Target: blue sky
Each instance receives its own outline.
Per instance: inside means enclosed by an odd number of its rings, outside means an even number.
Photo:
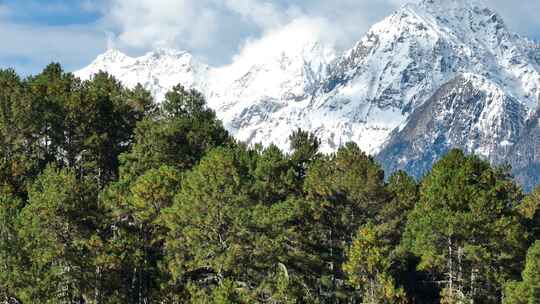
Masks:
[[[58,26],[76,24],[91,24],[97,21],[101,16],[98,10],[91,9],[88,5],[89,2],[77,1],[55,0],[35,1],[20,0],[16,1],[4,1],[2,2],[10,11],[7,19],[13,22],[34,25]]]
[[[53,61],[62,62],[68,70],[75,69],[85,64],[106,47],[105,41],[98,25],[103,16],[102,12],[92,8],[83,1],[41,0],[0,0],[0,36],[4,41],[0,50],[0,67],[12,67],[22,74],[34,73],[39,71],[48,63]]]
[[[272,1],[258,0],[0,0],[0,36],[3,42],[0,52],[0,68],[13,67],[20,73],[26,75],[38,72],[48,63],[54,61],[61,62],[67,70],[75,70],[86,65],[109,47],[113,46],[131,55],[137,55],[158,47],[171,47],[190,51],[207,62],[217,65],[229,62],[245,43],[259,39],[266,34],[299,18],[318,20],[325,20],[330,32],[335,34],[337,47],[348,47],[361,37],[370,25],[389,14],[407,0],[276,0]],[[513,31],[540,41],[540,0],[524,0],[516,2],[505,0],[487,0],[504,18]]]

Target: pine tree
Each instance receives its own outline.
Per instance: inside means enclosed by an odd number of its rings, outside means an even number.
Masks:
[[[75,93],[80,82],[69,74],[65,74],[59,63],[52,63],[45,68],[41,73],[33,77],[28,80],[29,94],[34,111],[34,124],[37,124],[37,132],[33,134],[37,139],[37,152],[43,163],[43,168],[48,164],[54,163],[61,158],[60,151],[63,138],[63,128],[62,124],[63,116],[63,106],[71,97]]]
[[[60,170],[50,167],[38,178],[29,191],[29,201],[20,214],[20,225],[17,230],[31,264],[26,272],[33,283],[25,287],[24,293],[28,301],[37,301],[45,303],[71,303],[88,299],[93,290],[89,282],[94,282],[94,270],[92,266],[94,255],[89,243],[94,239],[97,223],[100,216],[96,194],[96,185],[88,180],[78,180],[72,170]]]
[[[1,184],[10,187],[15,195],[25,199],[27,186],[39,173],[43,168],[45,162],[42,155],[39,152],[39,139],[37,135],[39,131],[40,112],[31,97],[27,83],[21,80],[13,70],[0,70],[0,104],[1,108],[0,117],[0,156]]]
[[[84,83],[82,97],[75,99],[68,109],[65,125],[71,126],[72,140],[66,142],[71,150],[75,149],[75,157],[79,160],[76,166],[81,174],[97,178],[102,186],[118,177],[119,163],[119,155],[129,151],[134,140],[134,134],[137,123],[146,117],[151,116],[153,112],[153,103],[150,95],[139,86],[133,91],[125,90],[119,81],[104,72],[94,75],[92,79]]]
[[[298,129],[291,134],[289,138],[290,144],[290,150],[292,151],[291,158],[292,163],[295,170],[298,181],[302,180],[305,176],[306,170],[310,162],[314,160],[319,155],[320,141],[315,135],[309,132]],[[299,186],[301,187],[301,183]]]
[[[290,195],[295,194],[295,175],[294,171],[291,167],[291,161],[280,151],[278,147],[274,145],[270,145],[268,148],[264,149],[258,157],[256,157],[256,162],[252,173],[255,179],[254,186],[252,190],[255,199],[259,200],[268,204],[275,203],[284,200]]]
[[[341,266],[345,258],[345,250],[351,242],[359,228],[366,223],[368,219],[374,218],[388,197],[385,187],[384,174],[380,167],[375,161],[360,150],[356,144],[350,143],[339,149],[335,155],[322,157],[312,163],[308,169],[304,183],[304,190],[308,206],[303,217],[306,222],[302,226],[306,250],[315,251],[320,259],[318,268],[319,292],[327,295],[335,301],[335,297],[347,298],[348,286],[342,284],[344,277],[343,271]]]
[[[517,219],[515,207],[521,198],[521,192],[511,179],[505,168],[491,168],[489,164],[474,156],[466,156],[460,151],[454,150],[435,165],[432,171],[422,182],[420,201],[410,215],[407,224],[404,240],[405,246],[422,259],[418,268],[432,271],[444,284],[445,294],[452,298],[456,296],[477,299],[487,302],[495,302],[500,299],[501,287],[507,280],[515,276],[515,271],[525,244],[522,227]]]
[[[195,91],[187,91],[181,86],[175,86],[166,96],[162,106],[162,113],[157,118],[150,116],[137,125],[135,132],[135,143],[131,151],[121,156],[123,176],[138,176],[150,169],[156,169],[163,165],[171,166],[181,170],[187,170],[193,167],[202,157],[208,151],[215,147],[228,144],[232,141],[213,111],[205,106],[204,99],[201,94]]]
[[[536,241],[531,247],[528,252],[526,261],[526,265],[522,275],[524,284],[529,291],[529,296],[528,300],[530,304],[540,303],[540,241]]]
[[[373,224],[368,224],[360,228],[351,246],[347,251],[347,260],[343,267],[352,285],[360,291],[362,302],[371,304],[380,303],[406,303],[407,299],[403,289],[396,287],[395,281],[390,272],[391,264],[390,252],[391,248],[384,244],[384,237]]]
[[[504,303],[507,304],[527,304],[538,303],[540,300],[540,241],[536,241],[529,249],[527,255],[525,268],[522,274],[522,282],[511,282],[506,285],[506,295]]]
[[[122,293],[116,295],[125,302],[132,303],[143,303],[160,301],[165,297],[161,289],[167,278],[167,274],[161,269],[160,264],[164,262],[163,249],[164,237],[167,231],[161,219],[163,210],[171,206],[174,196],[177,192],[180,185],[180,173],[173,168],[164,166],[157,169],[151,169],[131,183],[126,185],[124,180],[110,186],[104,197],[104,203],[107,209],[115,231],[109,235],[105,243],[108,256],[113,258],[105,261],[114,271],[119,273],[118,277],[112,276],[112,285]]]
[[[167,211],[166,223],[170,233],[167,237],[166,249],[170,257],[168,267],[175,281],[180,282],[184,281],[220,285],[226,279],[231,279],[235,281],[249,282],[247,270],[249,256],[253,249],[243,240],[251,237],[244,221],[248,220],[250,204],[245,192],[242,170],[231,150],[218,149],[209,153],[193,171],[188,173],[182,183],[180,193],[176,197],[172,208]]]
[[[386,188],[389,193],[390,198],[385,202],[376,216],[376,221],[383,233],[384,239],[388,241],[390,247],[398,247],[400,243],[405,227],[408,213],[413,210],[416,204],[419,200],[419,188],[415,180],[405,172],[399,170],[389,178]]]
[[[0,196],[0,301],[9,303],[20,296],[19,291],[21,287],[29,283],[21,271],[25,258],[22,254],[23,244],[18,236],[17,220],[23,207],[23,202],[18,198],[8,192],[4,191]]]
[[[540,186],[526,196],[523,200],[518,207],[519,212],[529,235],[529,240],[535,240],[540,239]]]

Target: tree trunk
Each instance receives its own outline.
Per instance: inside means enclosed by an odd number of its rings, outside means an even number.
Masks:
[[[458,270],[456,282],[457,286],[455,288],[461,292],[463,292],[463,269],[462,264],[463,248],[460,246],[459,245],[457,254],[458,256]]]
[[[100,304],[101,302],[101,289],[100,291],[101,285],[101,270],[99,266],[96,269],[96,278],[94,294],[95,302],[96,304]]]
[[[448,239],[448,287],[448,288],[452,295],[454,293],[453,274],[453,254],[452,241],[450,237]]]
[[[471,271],[470,286],[470,292],[471,304],[475,303],[474,302],[474,298],[476,294],[475,286],[476,274],[476,269],[473,267]]]

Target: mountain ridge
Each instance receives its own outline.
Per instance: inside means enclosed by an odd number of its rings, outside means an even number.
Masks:
[[[418,176],[449,148],[458,147],[470,153],[477,153],[497,165],[508,159],[523,168],[523,159],[510,158],[509,152],[521,155],[529,148],[522,136],[536,118],[540,96],[540,45],[510,31],[501,16],[480,0],[424,0],[416,4],[407,4],[376,24],[350,49],[341,54],[317,41],[300,39],[294,41],[295,36],[304,37],[292,30],[284,40],[293,41],[284,49],[265,50],[262,45],[227,66],[216,68],[200,63],[190,53],[168,50],[160,50],[135,59],[111,50],[75,75],[85,79],[101,69],[111,73],[130,87],[140,81],[160,101],[165,92],[176,83],[202,91],[228,130],[238,139],[250,143],[275,144],[288,151],[288,135],[297,128],[310,130],[321,138],[323,152],[332,152],[347,141],[354,141],[365,151],[378,157],[384,167],[391,170],[406,169]],[[415,119],[437,127],[438,135],[427,139]],[[455,110],[468,119],[462,120],[445,112],[446,106],[459,105]],[[396,143],[408,146],[396,150]],[[436,151],[431,157],[424,156],[430,151]],[[440,91],[457,93],[451,96]]]

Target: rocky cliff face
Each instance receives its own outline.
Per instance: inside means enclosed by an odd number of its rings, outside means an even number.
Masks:
[[[403,169],[417,176],[422,176],[440,156],[446,153],[451,149],[457,147],[464,149],[467,153],[474,153],[489,159],[496,163],[504,163],[508,158],[509,152],[513,150],[524,130],[524,122],[526,115],[526,108],[518,101],[489,80],[473,74],[462,74],[445,84],[437,90],[435,94],[412,113],[404,127],[394,131],[378,157],[389,171]]]
[[[199,63],[189,53],[163,50],[134,59],[113,50],[99,57],[88,67],[75,73],[85,79],[99,70],[106,70],[131,87],[139,82],[152,91],[158,100],[163,98],[165,92],[178,82],[202,91],[229,131],[239,139],[251,143],[275,144],[288,150],[287,136],[298,127],[315,132],[322,140],[324,152],[330,152],[348,141],[354,141],[364,150],[376,156],[388,170],[405,169],[419,177],[444,153],[454,147],[481,155],[495,164],[509,162],[516,167],[516,173],[522,181],[537,181],[530,165],[540,162],[538,139],[538,126],[540,91],[540,46],[511,32],[499,15],[479,0],[424,0],[419,3],[406,5],[372,27],[354,47],[340,55],[333,49],[293,31],[289,31],[284,37],[272,37],[282,48],[260,51],[255,48],[230,65],[216,68]]]
[[[516,179],[529,191],[540,184],[540,108],[528,120],[516,143],[505,160],[507,162],[513,166]]]

